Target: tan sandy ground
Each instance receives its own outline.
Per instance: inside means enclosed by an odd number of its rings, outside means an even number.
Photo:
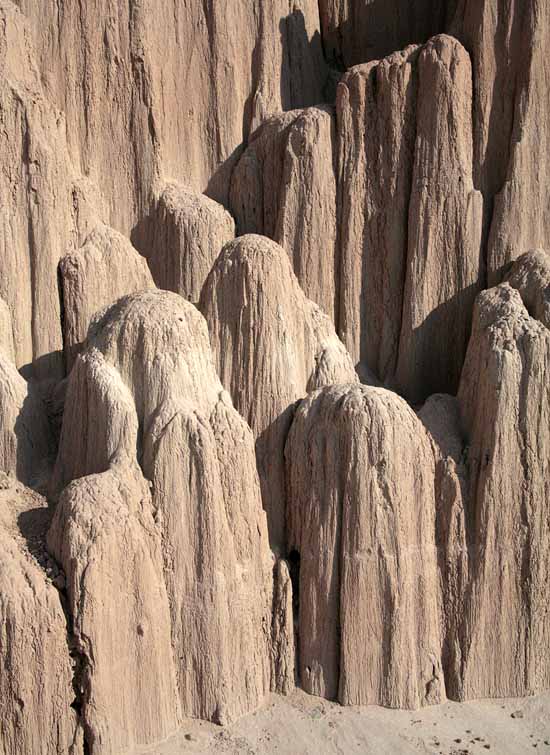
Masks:
[[[504,755],[516,755],[529,752],[550,753],[550,693],[531,698],[497,700],[459,704],[451,702],[417,711],[399,711],[373,707],[343,707],[297,691],[287,698],[273,695],[262,709],[225,728],[193,720],[186,721],[180,733],[163,744],[139,752],[158,755],[179,755],[183,753],[224,753],[254,755],[277,753],[281,755],[323,755],[357,753],[364,755],[386,755],[408,753],[425,753],[431,755],[481,755],[488,752]]]

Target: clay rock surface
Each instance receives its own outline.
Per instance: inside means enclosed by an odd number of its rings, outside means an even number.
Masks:
[[[472,55],[475,98],[474,103],[474,147],[475,183],[483,192],[486,200],[487,262],[489,282],[500,282],[507,263],[530,249],[550,246],[550,199],[546,188],[550,169],[547,157],[550,145],[550,63],[546,54],[550,31],[550,17],[547,4],[534,1],[510,4],[505,0],[460,0],[450,29],[465,45]]]
[[[325,53],[329,61],[334,65],[346,68],[383,57],[412,43],[424,42],[431,36],[444,30],[446,21],[452,18],[452,10],[456,0],[411,0],[405,4],[397,0],[389,0],[383,3],[367,0],[363,3],[355,0],[320,0],[319,4]]]
[[[217,368],[222,382],[231,395],[235,406],[251,427],[256,439],[256,456],[272,544],[279,549],[284,545],[285,494],[283,449],[296,402],[315,388],[336,382],[357,380],[351,359],[336,335],[331,321],[302,291],[294,274],[287,254],[279,245],[264,237],[252,234],[238,238],[226,246],[213,267],[202,291],[199,306],[207,321]]]
[[[464,602],[468,593],[470,560],[469,556],[472,544],[472,530],[469,524],[470,518],[467,437],[462,425],[460,403],[456,397],[444,394],[435,394],[428,399],[417,414],[428,431],[435,459],[435,476],[434,480],[437,552],[443,599],[443,635],[442,660],[447,694],[450,699],[462,699],[462,650],[464,642]]]
[[[235,237],[235,224],[230,214],[218,203],[184,185],[172,183],[164,189],[149,220],[148,240],[144,251],[157,286],[162,289],[176,292],[192,302],[197,302],[204,282],[214,262],[224,245]]]
[[[317,0],[276,0],[268,6],[258,0],[235,0],[228,14],[226,6],[214,2],[181,4],[178,0],[148,0],[139,4],[126,0],[113,6],[108,0],[91,0],[80,8],[69,2],[16,0],[31,23],[39,68],[45,72],[44,83],[48,98],[66,114],[70,154],[74,164],[102,188],[108,207],[107,223],[127,235],[146,214],[164,176],[188,183],[197,191],[206,191],[218,200],[227,195],[228,180],[235,153],[247,135],[256,99],[267,113],[321,102],[326,75],[319,32],[319,14]],[[182,48],[193,52],[182,56]]]
[[[95,212],[90,191],[78,180],[69,160],[65,135],[66,123],[63,115],[45,97],[31,39],[28,21],[10,1],[2,0],[0,7],[1,30],[0,35],[0,107],[2,128],[0,138],[0,193],[2,197],[0,216],[0,257],[1,261],[0,294],[11,310],[16,364],[26,368],[28,375],[39,379],[62,377],[63,371],[60,307],[57,289],[57,264],[60,256],[75,243],[86,230]]]
[[[466,525],[471,529],[470,582],[463,613],[462,697],[471,698],[532,694],[548,687],[550,680],[548,597],[548,576],[550,572],[548,491],[549,483],[548,394],[547,375],[550,350],[550,333],[545,325],[529,315],[518,291],[506,283],[482,293],[477,300],[472,334],[459,392],[463,425],[468,437],[469,490],[471,513]]]
[[[337,285],[338,263],[335,159],[336,141],[335,119],[333,108],[319,107],[285,113],[270,118],[251,136],[248,147],[240,159],[232,175],[230,198],[231,211],[236,219],[238,234],[256,233],[270,237],[287,251],[295,273],[306,296],[314,301],[336,322],[337,312]]]
[[[73,689],[73,671],[69,653],[67,624],[58,591],[47,576],[42,564],[46,563],[45,536],[50,516],[45,499],[0,472],[0,716],[1,722],[0,752],[27,755],[39,753],[68,753],[79,755],[83,752],[77,729],[78,725],[76,712],[71,706],[75,697]]]
[[[172,650],[182,714],[225,723],[256,707],[270,688],[272,573],[273,568],[255,463],[252,433],[233,407],[216,374],[205,321],[195,307],[174,293],[150,291],[125,297],[104,312],[90,325],[86,350],[78,358],[70,377],[54,486],[58,490],[73,479],[107,470],[115,463],[140,463],[146,478],[151,481],[153,507],[162,542],[164,580],[169,601]]]
[[[48,536],[50,550],[66,572],[68,605],[72,621],[72,640],[77,658],[76,685],[85,744],[89,753],[119,753],[166,738],[180,723],[176,673],[171,644],[170,610],[163,576],[161,536],[154,522],[154,512],[148,485],[137,468],[121,465],[103,473],[81,478],[68,485],[61,496]]]
[[[468,54],[455,39],[440,35],[421,48],[410,47],[381,61],[354,68],[345,75],[338,90],[340,221],[343,225],[339,330],[355,361],[366,363],[379,379],[396,388],[412,401],[419,402],[435,391],[456,391],[468,339],[473,302],[479,286],[482,220],[482,197],[473,187],[472,173],[471,68]]]
[[[82,348],[92,316],[98,311],[126,294],[148,289],[154,288],[154,283],[146,261],[133,247],[127,238],[107,226],[99,225],[87,238],[82,247],[64,256],[59,263],[63,301],[63,339],[67,372],[70,372],[76,356]]]
[[[529,314],[548,328],[550,328],[550,254],[544,250],[532,250],[518,258],[512,267],[506,279],[510,286],[519,291],[522,300]]]
[[[15,349],[13,335],[12,319],[10,310],[6,302],[0,298],[0,352],[11,361],[15,363]]]
[[[48,474],[48,464],[52,450],[49,426],[43,401],[35,389],[22,378],[12,362],[0,352],[0,471],[12,473],[23,482],[34,486],[45,482],[44,476]]]
[[[298,407],[285,448],[290,494],[288,512],[289,547],[299,555],[299,659],[301,684],[306,691],[347,704],[369,704],[414,708],[446,699],[441,658],[439,579],[435,541],[434,457],[428,434],[414,413],[401,398],[384,389],[355,385],[336,385],[310,394]]]

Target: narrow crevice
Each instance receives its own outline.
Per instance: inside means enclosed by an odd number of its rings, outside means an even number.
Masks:
[[[292,549],[288,555],[287,561],[292,589],[292,609],[293,617],[295,664],[295,683],[299,686],[300,680],[300,636],[299,607],[300,585],[300,554],[298,550]]]
[[[82,731],[83,749],[83,755],[91,755],[94,736],[85,719],[84,709],[88,693],[87,694],[86,674],[88,662],[86,654],[80,649],[79,644],[74,632],[74,624],[69,605],[69,598],[66,583],[66,577],[58,563],[59,572],[65,577],[64,587],[57,587],[59,594],[60,603],[66,621],[67,635],[67,647],[73,672],[72,685],[74,697],[70,707],[75,711],[77,718],[77,725],[75,729],[75,739],[73,746],[77,744],[79,730]],[[53,559],[50,553],[48,558]]]

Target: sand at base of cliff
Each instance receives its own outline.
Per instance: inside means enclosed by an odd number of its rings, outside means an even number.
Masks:
[[[459,704],[451,702],[417,711],[400,711],[374,707],[343,707],[298,691],[288,697],[272,695],[263,708],[228,727],[223,728],[194,720],[187,720],[179,734],[164,743],[138,752],[159,755],[179,755],[183,753],[228,753],[236,755],[310,755],[347,755],[355,752],[364,755],[404,755],[408,753],[425,753],[429,755],[474,755],[489,752],[501,755],[517,755],[531,752],[550,753],[550,693],[531,698],[493,700]]]

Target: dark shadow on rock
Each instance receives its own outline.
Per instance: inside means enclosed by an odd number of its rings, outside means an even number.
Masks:
[[[279,27],[282,50],[282,61],[280,83],[281,99],[282,107],[284,111],[316,105],[324,102],[325,85],[327,81],[329,71],[324,58],[322,41],[319,31],[315,31],[310,41],[308,36],[303,13],[299,10],[295,10],[279,22]]]
[[[27,510],[20,513],[17,518],[17,523],[19,530],[25,541],[28,551],[42,569],[44,568],[47,557],[47,551],[46,538],[53,514],[53,510],[46,507],[39,507]]]
[[[269,539],[271,548],[278,556],[286,557],[287,553],[286,532],[286,524],[287,514],[286,507],[287,491],[285,467],[285,447],[288,434],[299,402],[290,405],[279,415],[270,424],[258,437],[255,444],[256,454],[256,463],[259,475],[263,506],[267,515]]]
[[[401,0],[372,0],[367,4],[358,0],[350,2],[348,17],[334,23],[328,29],[328,14],[320,13],[327,16],[326,27],[323,33],[323,47],[327,63],[336,69],[343,70],[352,66],[380,59],[411,44],[423,43],[433,36],[447,31],[453,18],[457,0],[410,0],[406,3]]]

